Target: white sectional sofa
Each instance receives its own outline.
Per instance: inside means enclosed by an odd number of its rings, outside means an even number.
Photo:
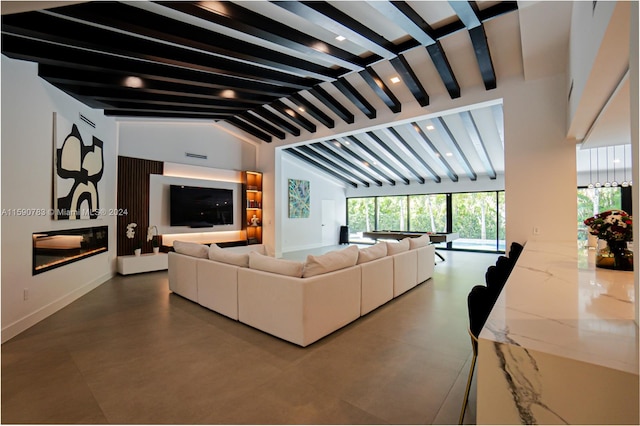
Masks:
[[[174,241],[174,251],[169,253],[169,290],[223,315],[303,347],[308,345],[337,330],[432,277],[434,269],[435,248],[423,237],[397,242],[380,242],[370,247],[359,249],[356,245],[318,256],[308,255],[305,263],[266,256],[266,246],[261,245],[221,248],[214,244],[210,246]]]

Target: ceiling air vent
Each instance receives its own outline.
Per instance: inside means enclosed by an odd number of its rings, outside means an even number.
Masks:
[[[208,158],[207,155],[204,155],[192,153],[187,152],[185,153],[186,157],[194,158],[206,160]]]
[[[92,121],[87,118],[87,117],[80,113],[79,116],[80,120],[89,125],[93,128],[96,128],[96,124]]]

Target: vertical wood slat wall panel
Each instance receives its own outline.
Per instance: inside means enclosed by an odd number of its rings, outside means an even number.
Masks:
[[[146,241],[147,231],[149,224],[149,174],[163,174],[163,162],[118,156],[117,209],[123,213],[117,217],[117,255],[120,256],[133,254],[137,242],[142,243],[142,253],[152,252],[152,243]],[[137,223],[134,240],[126,237],[126,228],[129,223]]]

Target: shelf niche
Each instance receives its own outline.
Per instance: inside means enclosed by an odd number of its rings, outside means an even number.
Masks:
[[[246,232],[248,244],[262,244],[262,173],[253,171],[247,171],[243,173],[243,201],[244,207],[243,227]]]

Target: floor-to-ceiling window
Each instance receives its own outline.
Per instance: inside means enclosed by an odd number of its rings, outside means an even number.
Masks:
[[[450,244],[448,248],[464,250],[489,251],[493,252],[505,250],[505,226],[504,191],[492,191],[491,192],[440,194],[418,194],[399,196],[387,196],[352,198],[347,199],[347,221],[351,242],[372,242],[362,236],[363,232],[377,230],[386,231],[433,232],[457,232],[461,237]]]

